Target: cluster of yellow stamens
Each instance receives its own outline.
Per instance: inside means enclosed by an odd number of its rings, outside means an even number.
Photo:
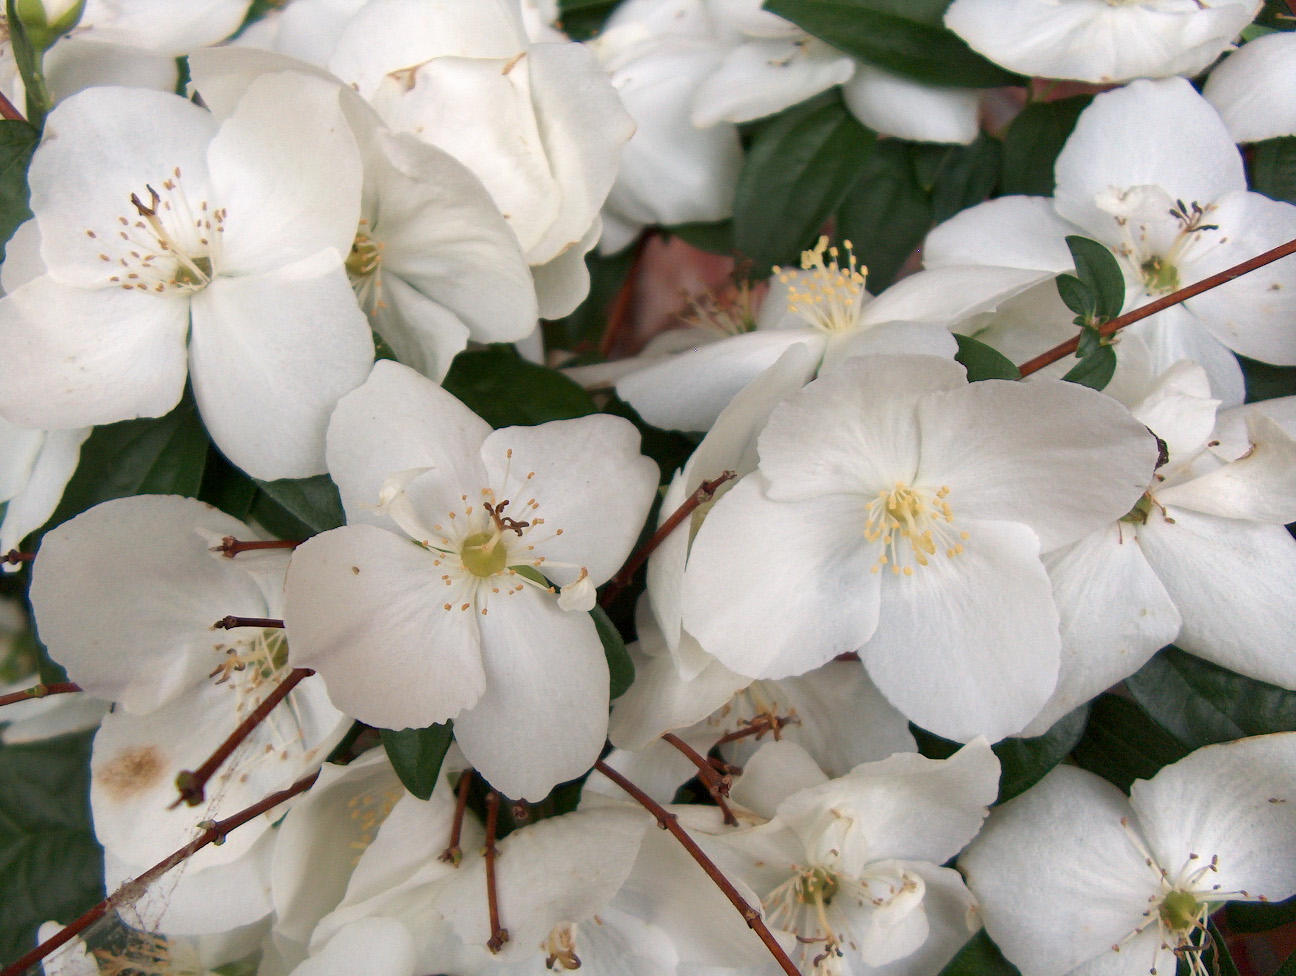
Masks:
[[[381,267],[384,247],[383,243],[371,237],[367,218],[362,218],[345,264],[352,287],[362,308],[373,314],[378,310],[386,307],[382,297]]]
[[[779,282],[787,286],[789,310],[820,330],[829,333],[849,332],[856,329],[866,294],[865,287],[867,268],[857,265],[850,240],[842,242],[846,260],[845,267],[839,263],[840,252],[836,246],[829,247],[827,237],[820,237],[814,248],[802,252],[801,265],[802,273],[778,267],[773,268]]]
[[[864,534],[868,542],[881,542],[882,551],[871,571],[875,573],[888,564],[893,575],[913,576],[913,566],[904,564],[905,552],[899,547],[908,541],[913,559],[919,566],[928,566],[928,557],[943,549],[947,557],[952,558],[965,551],[962,542],[968,539],[967,531],[956,534],[943,527],[954,522],[953,512],[946,499],[950,493],[949,486],[942,486],[934,493],[911,487],[902,482],[896,482],[892,489],[880,491],[867,507]]]

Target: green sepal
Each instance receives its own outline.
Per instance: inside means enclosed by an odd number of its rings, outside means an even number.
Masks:
[[[967,336],[954,334],[958,347],[955,359],[966,368],[969,383],[991,379],[1014,380],[1020,379],[1020,372],[1015,364],[1001,353],[986,344]]]
[[[635,679],[635,668],[621,635],[604,610],[597,605],[591,612],[598,635],[602,643],[609,671],[610,687],[610,700],[615,700],[627,691]]]
[[[438,781],[443,761],[453,738],[453,722],[449,721],[422,729],[380,730],[382,744],[399,779],[409,792],[422,801],[429,799]]]

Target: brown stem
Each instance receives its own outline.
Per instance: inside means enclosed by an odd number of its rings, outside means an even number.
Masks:
[[[1115,318],[1099,326],[1097,331],[1104,336],[1110,335],[1127,326],[1267,265],[1296,252],[1296,240],[1292,240],[1250,259]],[[1064,358],[1077,350],[1080,339],[1078,335],[1021,365],[1019,369],[1022,378]]]
[[[233,558],[243,552],[248,551],[274,549],[293,549],[301,544],[301,540],[254,540],[248,541],[240,540],[232,536],[224,536],[220,546],[211,547],[209,551],[221,553],[228,558]]]
[[[310,788],[319,776],[317,771],[286,788],[269,796],[223,820],[212,822],[192,841],[132,880],[125,882],[113,893],[53,936],[1,971],[0,976],[18,976],[87,929],[118,905],[127,903],[139,897],[147,887],[173,868],[207,845],[221,842],[230,832]]]
[[[23,115],[1,91],[0,93],[0,118],[13,121],[27,121]]]
[[[460,847],[461,833],[469,796],[469,791],[474,772],[470,767],[462,772],[457,788],[456,803],[454,812],[448,846],[439,856],[440,860],[450,863],[457,868],[462,860],[462,851]]]
[[[716,746],[724,745],[754,735],[758,740],[766,733],[772,733],[775,739],[778,740],[782,729],[788,725],[800,725],[800,720],[795,714],[784,717],[761,715],[749,720],[744,728],[725,734],[716,742]]]
[[[600,604],[605,608],[611,605],[624,587],[628,585],[637,570],[674,530],[678,528],[700,505],[711,499],[720,486],[736,477],[736,472],[729,470],[712,480],[703,482],[660,526],[644,545],[632,555],[620,571],[611,579],[600,600]]]
[[[204,802],[205,785],[225,761],[268,715],[301,681],[315,673],[312,669],[296,668],[253,710],[197,770],[182,770],[176,777],[176,787],[181,795],[170,805],[172,810],[183,802],[193,807]]]
[[[233,615],[228,615],[213,623],[213,629],[232,629],[248,627],[278,629],[284,628],[284,620],[275,618],[245,617]]]
[[[758,910],[749,905],[737,890],[686,831],[679,824],[675,815],[668,811],[621,774],[599,759],[593,767],[614,782],[656,817],[658,826],[670,832],[716,884],[755,932],[788,976],[802,976],[765,924]]]
[[[42,698],[51,695],[79,692],[83,690],[80,686],[72,682],[58,682],[46,684],[38,684],[32,687],[16,692],[0,696],[0,706],[17,703],[25,700]]]
[[[630,320],[630,314],[635,287],[648,243],[652,236],[652,231],[644,231],[638,238],[627,274],[618,291],[609,310],[607,325],[599,344],[599,353],[605,359],[610,357]]]
[[[714,768],[706,758],[673,733],[668,732],[661,735],[662,739],[680,752],[693,763],[698,770],[698,777],[722,812],[724,823],[729,826],[737,826],[738,822],[724,798],[729,793],[730,783],[729,779]]]
[[[486,805],[485,845],[484,852],[486,891],[491,934],[486,947],[493,953],[498,953],[509,940],[508,930],[501,925],[499,914],[495,867],[497,857],[496,838],[499,803],[499,794],[492,790],[487,793]]]
[[[16,565],[34,560],[36,553],[32,552],[22,552],[12,549],[1,558],[0,562],[12,565]]]

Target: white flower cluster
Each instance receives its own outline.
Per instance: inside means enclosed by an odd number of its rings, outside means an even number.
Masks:
[[[842,104],[845,118],[926,153],[959,152],[1014,95],[916,80],[832,44],[752,0],[624,0],[588,43],[568,39],[557,10],[521,0],[291,0],[248,22],[249,0],[16,0],[0,84],[34,149],[0,277],[0,538],[5,594],[25,595],[41,648],[75,686],[1,711],[3,746],[95,726],[88,797],[118,932],[73,938],[42,957],[49,976],[209,973],[280,976],[520,976],[581,969],[593,976],[936,976],[981,929],[1024,976],[1211,973],[1218,907],[1296,897],[1296,719],[1227,712],[1234,735],[1178,739],[1177,757],[1121,778],[1075,750],[1094,702],[1172,645],[1296,713],[1296,539],[1296,395],[1247,402],[1245,362],[1296,366],[1296,259],[1280,260],[1184,299],[1180,291],[1296,237],[1296,205],[1252,191],[1239,143],[1296,137],[1295,34],[1252,27],[1257,0],[956,0],[920,29],[1012,72],[1100,85],[1056,157],[1054,196],[985,195],[930,230],[908,276],[874,295],[853,243],[822,236],[789,265],[616,361],[578,363],[539,327],[590,307],[591,270],[653,227],[726,221],[758,121],[817,96]],[[202,432],[192,486],[152,469],[129,485],[78,485],[99,428],[166,417],[189,404]],[[247,499],[323,485],[340,499],[340,518],[292,538],[212,486],[223,476]],[[0,694],[18,700],[37,665],[2,645]],[[455,369],[498,353],[517,368],[472,386]],[[689,450],[664,467],[644,432]],[[17,601],[3,604],[6,642],[27,620]],[[1076,314],[1075,296],[1106,292],[1110,308]],[[877,2],[870,16],[910,22],[898,4]],[[1248,41],[1194,86],[1246,28]],[[1109,356],[1102,382],[1080,368]]]

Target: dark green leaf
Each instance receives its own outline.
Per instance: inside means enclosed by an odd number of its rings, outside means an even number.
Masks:
[[[1073,749],[1085,730],[1089,708],[1085,705],[1067,714],[1042,735],[1029,738],[1007,738],[994,745],[993,750],[1000,761],[1002,769],[997,803],[1003,803],[1028,789],[1062,761]],[[928,758],[945,759],[956,753],[962,744],[944,739],[911,724],[910,729],[918,744],[920,753]]]
[[[618,0],[559,0],[559,22],[563,30],[574,40],[583,41],[597,34],[602,28],[607,18],[617,4]]]
[[[840,238],[851,241],[856,258],[867,268],[867,288],[876,294],[889,285],[934,224],[929,194],[918,184],[910,145],[900,140],[882,140],[865,160],[856,183],[843,199],[836,212],[836,226]]]
[[[1093,318],[1096,314],[1097,300],[1090,288],[1076,277],[1068,274],[1060,274],[1055,280],[1055,284],[1061,299],[1066,306],[1078,316],[1088,320]]]
[[[738,184],[733,222],[736,252],[752,261],[752,275],[764,278],[773,265],[795,263],[800,251],[814,243],[825,221],[856,182],[877,137],[859,124],[838,99],[811,107],[799,106],[782,114],[758,133],[749,151]]]
[[[1252,189],[1276,200],[1292,203],[1296,203],[1296,136],[1285,136],[1255,143],[1251,148]]]
[[[904,76],[935,85],[973,87],[992,87],[1024,83],[1023,79],[976,54],[956,35],[931,19],[932,3],[917,4],[918,13],[910,12],[909,5],[889,0],[766,0],[764,7],[852,56]]]
[[[620,634],[601,607],[596,607],[591,612],[598,634],[603,646],[610,674],[610,698],[614,700],[627,691],[635,679],[635,668]]]
[[[695,223],[676,225],[663,228],[666,233],[676,236],[691,246],[709,253],[730,256],[734,250],[734,236],[732,220],[714,223]]]
[[[96,428],[82,447],[79,464],[56,511],[47,524],[53,527],[103,501],[138,494],[175,494],[195,497],[202,483],[209,441],[192,399],[187,393],[175,410],[161,418],[131,420]]]
[[[1126,680],[1126,688],[1152,719],[1189,749],[1250,736],[1281,732],[1296,731],[1296,693],[1234,673],[1172,646],[1158,653],[1138,672]]]
[[[1091,354],[1082,359],[1065,374],[1064,380],[1101,391],[1107,386],[1114,374],[1117,360],[1114,350],[1109,345],[1100,345]]]
[[[1088,727],[1073,752],[1073,757],[1078,765],[1106,779],[1127,792],[1134,779],[1148,779],[1165,766],[1182,758],[1190,751],[1151,720],[1134,701],[1105,692],[1092,703]]]
[[[1066,241],[1074,259],[1077,276],[1094,296],[1096,314],[1105,320],[1118,316],[1124,306],[1126,286],[1124,277],[1119,264],[1109,248],[1095,241],[1076,235],[1068,235]]]
[[[938,146],[916,143],[912,146],[919,183],[930,191],[933,219],[937,223],[943,222],[963,210],[986,200],[998,183],[1002,162],[1002,144],[992,137],[982,134],[969,146]]]
[[[1052,196],[1055,186],[1054,165],[1063,145],[1073,130],[1080,113],[1093,99],[1086,95],[1049,102],[1038,102],[1027,105],[1012,123],[1005,136],[1001,193]]]
[[[605,258],[593,250],[585,256],[585,264],[590,277],[590,288],[588,296],[574,312],[560,320],[543,323],[547,348],[566,349],[581,353],[593,352],[598,349],[600,341],[607,327],[608,316],[635,261],[637,250],[633,245]]]
[[[940,976],[1019,976],[1019,970],[1011,963],[1005,959],[999,949],[983,929],[970,939],[960,951],[941,971]]]
[[[956,334],[955,338],[959,347],[955,359],[964,366],[967,372],[969,382],[993,379],[1020,380],[1020,373],[1015,364],[993,348],[973,338]]]
[[[25,121],[13,120],[0,120],[0,261],[4,256],[4,246],[11,238],[18,226],[30,217],[27,171],[30,159],[39,141],[39,131]]]
[[[90,750],[93,733],[79,733],[32,744],[0,747],[0,959],[7,963],[34,946],[36,929],[45,921],[69,922],[104,897],[102,852],[93,835],[88,799]]]
[[[1296,394],[1296,367],[1271,365],[1244,358],[1238,357],[1242,367],[1246,389],[1246,399],[1248,403]]]
[[[1274,972],[1273,976],[1296,976],[1296,952],[1293,952],[1279,968]]]
[[[682,433],[661,430],[646,423],[630,405],[610,393],[602,412],[625,418],[635,425],[641,436],[640,451],[646,456],[657,462],[661,473],[660,483],[668,482],[675,472],[682,467],[697,446],[697,441]]]
[[[260,492],[255,481],[229,463],[214,446],[209,451],[198,498],[243,521],[247,520]]]
[[[401,782],[411,794],[422,800],[429,799],[438,781],[443,760],[453,738],[451,721],[421,729],[381,730],[382,744]]]
[[[1296,922],[1296,896],[1281,902],[1273,903],[1245,902],[1230,902],[1226,909],[1225,915],[1229,928],[1237,932],[1251,933],[1266,931]]]
[[[510,346],[496,345],[486,349],[463,352],[456,357],[443,383],[444,387],[495,428],[518,425],[535,425],[554,420],[575,418],[598,412],[590,396],[578,384],[556,372],[523,359]]]
[[[262,494],[252,503],[250,515],[281,538],[303,538],[344,525],[345,517],[337,487],[327,474],[303,479],[283,479],[270,482],[256,481]]]

